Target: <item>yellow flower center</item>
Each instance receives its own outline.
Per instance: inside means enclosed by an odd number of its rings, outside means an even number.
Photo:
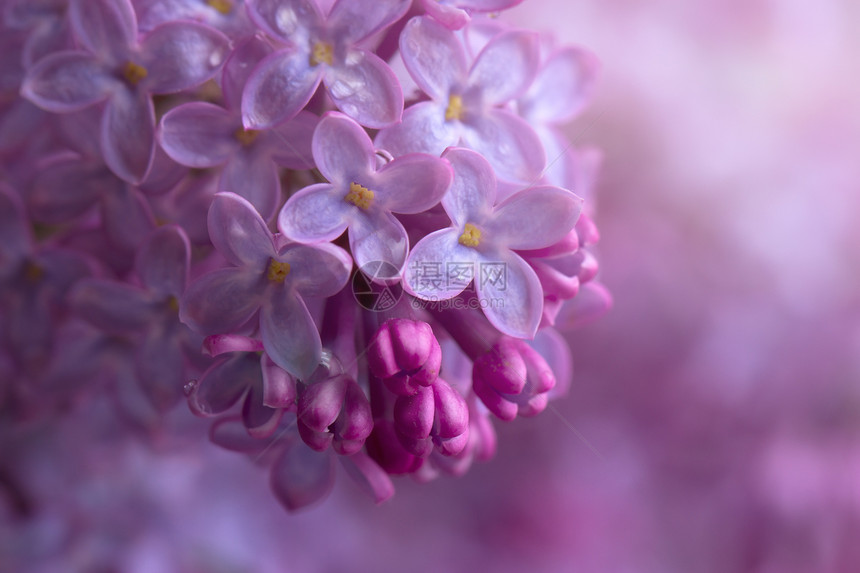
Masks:
[[[231,0],[207,0],[207,4],[212,8],[218,12],[224,15],[228,15],[232,10],[233,6]]]
[[[474,248],[480,244],[481,232],[476,226],[470,223],[466,223],[464,231],[460,236],[458,240],[459,243],[467,247]]]
[[[463,105],[463,98],[459,95],[451,95],[449,98],[449,103],[445,113],[445,121],[461,120],[464,112]]]
[[[122,74],[126,81],[133,86],[135,86],[148,75],[146,68],[128,60],[123,67]]]
[[[167,303],[168,307],[172,312],[177,313],[179,310],[179,302],[177,298],[171,295],[168,299]]]
[[[283,283],[291,270],[290,264],[285,262],[281,262],[271,259],[269,265],[267,275],[268,280],[277,283]]]
[[[44,269],[32,262],[28,261],[25,265],[24,272],[25,277],[29,283],[36,283],[40,281],[44,275]]]
[[[323,63],[330,65],[333,63],[334,49],[330,43],[319,41],[314,44],[309,59],[310,66],[316,66]]]
[[[375,192],[359,184],[353,182],[351,183],[349,192],[345,197],[346,201],[364,210],[368,209],[373,201]]]
[[[247,130],[240,127],[235,131],[234,136],[243,146],[248,146],[254,142],[260,133],[258,130]]]

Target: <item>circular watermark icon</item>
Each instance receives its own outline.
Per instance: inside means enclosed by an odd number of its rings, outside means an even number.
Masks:
[[[351,285],[354,298],[362,308],[375,312],[382,312],[394,308],[403,296],[403,289],[400,283],[398,268],[386,261],[373,261],[363,265],[353,275]]]

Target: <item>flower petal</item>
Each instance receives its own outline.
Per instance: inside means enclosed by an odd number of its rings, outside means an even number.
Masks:
[[[374,461],[366,453],[358,452],[349,456],[342,456],[338,457],[349,475],[358,486],[378,504],[382,503],[394,495],[394,486],[388,474]]]
[[[490,214],[495,198],[496,179],[492,168],[485,158],[480,154],[464,148],[453,148],[448,150],[443,154],[443,158],[449,161],[453,170],[453,179],[449,189],[441,201],[442,205],[455,227],[462,227],[468,222],[482,221]]]
[[[250,387],[243,404],[242,411],[242,420],[250,435],[256,438],[261,439],[270,437],[276,430],[283,414],[283,410],[270,407],[264,404],[263,397],[264,393],[262,380],[258,378]]]
[[[242,149],[226,163],[223,169],[219,183],[219,190],[232,192],[248,200],[264,220],[270,220],[275,214],[282,200],[279,170],[270,157],[265,154],[257,153],[258,149]]]
[[[400,122],[402,116],[404,104],[402,89],[393,70],[380,58],[368,50],[351,50],[344,63],[327,69],[323,79],[330,96],[339,109],[366,127],[377,129]]]
[[[447,228],[431,233],[419,241],[412,249],[405,264],[404,287],[410,294],[425,300],[446,300],[458,295],[468,286],[472,279],[477,258],[477,251],[459,244],[457,229]],[[449,276],[449,263],[458,265],[458,272]]]
[[[404,15],[411,5],[411,0],[339,0],[333,7],[327,19],[327,25],[332,29],[343,30],[344,39],[350,43],[356,43],[378,32],[394,23]]]
[[[324,183],[307,187],[294,194],[285,204],[278,217],[278,229],[286,236],[295,241],[303,243],[314,243],[334,240],[343,233],[352,217],[352,212],[357,208],[344,200],[344,192],[338,187]]]
[[[77,314],[95,326],[107,332],[132,332],[144,327],[149,321],[155,307],[153,302],[142,289],[122,283],[98,279],[84,278],[76,284],[70,295],[70,301]]]
[[[119,82],[108,74],[103,64],[87,53],[74,51],[64,51],[49,55],[31,67],[21,85],[21,95],[41,108],[54,113],[65,113],[77,111],[106,99]]]
[[[278,256],[278,260],[290,263],[292,270],[291,283],[301,296],[316,297],[327,297],[338,293],[347,283],[352,265],[352,260],[345,250],[328,242],[316,245],[301,245],[295,244],[287,246]]]
[[[4,278],[16,270],[25,257],[31,252],[33,241],[31,230],[26,218],[24,207],[16,193],[4,183],[0,183],[0,279]]]
[[[335,474],[335,457],[328,452],[320,453],[314,451],[300,443],[293,443],[275,463],[272,469],[270,484],[273,491],[278,500],[290,511],[296,511],[321,500],[328,496],[334,486]]]
[[[333,183],[349,184],[371,172],[375,165],[375,159],[373,144],[364,129],[354,120],[340,113],[330,112],[321,119],[314,133],[312,144],[313,156],[317,167],[324,177]]]
[[[322,78],[322,70],[317,67],[310,67],[306,53],[288,50],[284,50],[273,53],[263,60],[254,70],[248,79],[242,95],[242,116],[245,127],[249,129],[267,129],[296,116],[306,105],[316,90]]]
[[[463,82],[467,75],[468,67],[464,48],[452,31],[431,18],[419,17],[409,21],[401,34],[400,47],[404,63],[410,75],[419,87],[433,99],[446,102],[451,88]]]
[[[259,370],[259,363],[252,354],[242,353],[217,361],[204,373],[188,398],[189,406],[193,413],[199,416],[210,416],[217,415],[226,411],[236,403],[242,395],[260,375]]]
[[[244,269],[228,268],[213,271],[202,276],[189,285],[180,302],[180,320],[196,332],[205,336],[213,334],[231,333],[249,321],[261,306],[261,295],[265,285],[262,276]]]
[[[520,181],[532,183],[538,179],[546,163],[546,156],[538,136],[528,123],[519,117],[503,109],[491,109],[485,115],[472,118],[463,134],[463,138],[467,146],[483,155],[490,163],[500,179]]]
[[[275,162],[284,167],[292,169],[309,169],[315,166],[312,150],[312,138],[320,119],[315,114],[302,110],[292,119],[276,126],[263,136],[270,153]]]
[[[273,52],[273,48],[259,36],[253,36],[240,42],[234,49],[224,65],[221,84],[224,103],[226,108],[232,110],[240,110],[242,93],[249,77],[258,63]]]
[[[496,255],[481,257],[480,264],[504,265],[503,278],[482,272],[480,279],[476,281],[476,290],[485,316],[502,333],[517,338],[532,339],[536,332],[542,316],[543,294],[538,278],[530,266],[518,255],[510,251],[503,250]]]
[[[450,30],[460,30],[469,23],[471,19],[468,13],[464,10],[451,5],[443,4],[437,0],[422,0],[422,4],[428,15]]]
[[[451,183],[453,176],[453,171],[448,161],[426,154],[407,154],[393,160],[373,175],[371,187],[377,194],[377,200],[388,210],[398,213],[413,214],[425,211],[437,204],[445,194]]]
[[[116,91],[113,97],[109,98],[101,123],[101,149],[105,163],[117,176],[130,183],[138,183],[143,180],[150,168],[154,155],[155,115],[151,99],[144,93],[123,88]]]
[[[492,219],[486,223],[488,233],[492,233],[497,245],[503,245],[516,250],[540,249],[551,245],[561,240],[573,229],[582,209],[583,200],[565,189],[548,186],[528,187],[515,194],[497,206]]]
[[[489,105],[500,105],[520,96],[529,88],[540,62],[539,39],[536,33],[520,31],[511,31],[500,34],[492,39],[478,55],[469,73],[469,85],[480,87],[484,102]]]
[[[307,42],[311,30],[316,29],[323,19],[322,15],[317,4],[314,0],[257,0],[247,3],[249,14],[252,20],[267,33],[273,37],[292,43],[302,44]]]
[[[521,116],[535,123],[563,123],[573,118],[585,107],[593,92],[600,65],[595,55],[591,52],[578,47],[567,46],[552,53],[540,69],[527,93],[518,103],[518,109]]]
[[[70,0],[68,14],[77,42],[90,51],[109,61],[116,61],[117,57],[122,58],[136,42],[136,36],[138,31],[135,13],[130,0]]]
[[[438,156],[448,147],[459,144],[461,129],[460,122],[447,122],[444,118],[444,110],[435,101],[415,103],[404,111],[402,122],[393,126],[380,130],[375,140],[376,147],[386,150],[396,157],[402,155],[410,153],[426,153],[431,155]]]
[[[297,395],[296,381],[290,374],[280,367],[275,364],[267,354],[263,353],[261,361],[263,388],[263,404],[271,408],[290,409],[294,407]]]
[[[261,310],[260,319],[260,329],[266,352],[274,362],[299,379],[305,379],[310,376],[319,364],[322,350],[320,337],[313,319],[302,299],[297,293],[280,288],[270,290]]]
[[[155,227],[155,221],[148,201],[138,189],[127,185],[123,185],[115,189],[115,192],[102,194],[101,208],[103,229],[115,247],[119,247],[128,251],[135,251]]]
[[[166,113],[161,120],[158,135],[159,141],[163,149],[172,159],[184,165],[199,168],[211,167],[222,164],[239,148],[240,144],[234,134],[242,128],[240,118],[221,107],[205,102],[195,102],[177,106]]]
[[[144,243],[137,255],[135,267],[139,277],[145,286],[159,295],[166,296],[180,297],[183,293],[188,280],[190,261],[190,242],[181,227],[174,225],[166,225],[155,230]]]
[[[211,241],[217,250],[233,265],[250,267],[262,272],[266,267],[270,258],[275,255],[274,239],[265,222],[249,201],[233,193],[220,192],[215,195],[208,213],[208,227]]]
[[[362,269],[367,265],[374,262],[387,262],[400,272],[405,262],[409,246],[409,242],[407,233],[400,221],[389,212],[381,209],[372,209],[365,212],[358,213],[353,220],[349,229],[349,238],[350,248],[357,266]],[[386,268],[383,264],[379,270],[384,273],[375,277],[381,279],[396,278],[396,274],[392,276],[385,276],[384,272]]]
[[[181,91],[198,85],[213,77],[218,71],[229,54],[230,41],[225,35],[214,29],[199,23],[187,21],[167,22],[155,28],[142,40],[141,57],[148,74],[142,82],[151,93],[163,94]]]
[[[184,360],[181,348],[176,337],[176,329],[185,327],[178,323],[174,323],[163,329],[159,327],[150,330],[145,338],[136,355],[136,370],[137,378],[143,392],[158,412],[166,412],[179,401],[182,395],[184,381]]]

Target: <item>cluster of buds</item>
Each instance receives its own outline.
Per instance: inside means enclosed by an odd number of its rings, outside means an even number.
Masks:
[[[595,150],[574,148],[558,128],[584,109],[598,69],[594,55],[490,18],[523,0],[2,0],[0,61],[0,409],[16,422],[38,422],[107,390],[128,428],[153,431],[184,396],[195,415],[217,417],[209,433],[215,443],[269,464],[273,492],[291,510],[315,502],[331,489],[337,462],[379,502],[393,494],[392,474],[410,474],[420,479],[466,472],[473,460],[492,457],[496,442],[490,415],[506,420],[537,414],[566,388],[572,373],[570,352],[558,330],[573,328],[606,312],[612,300],[596,278],[592,190],[601,156]]]

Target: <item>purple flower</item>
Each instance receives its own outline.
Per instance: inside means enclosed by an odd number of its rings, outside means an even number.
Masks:
[[[334,240],[349,228],[349,243],[358,268],[375,261],[385,261],[398,270],[404,265],[408,249],[408,238],[405,228],[392,213],[420,213],[437,204],[449,186],[452,177],[450,167],[445,160],[423,154],[412,154],[400,157],[377,169],[377,159],[370,138],[356,122],[341,114],[335,112],[327,114],[321,121],[313,137],[313,152],[317,167],[330,183],[317,184],[302,189],[288,200],[278,217],[278,228],[286,236],[303,244]]]
[[[198,168],[207,168],[223,165],[218,190],[233,192],[249,200],[266,220],[273,216],[281,201],[281,188],[278,165],[295,169],[307,169],[313,166],[311,154],[311,137],[318,120],[312,113],[301,111],[292,119],[270,129],[248,130],[243,128],[240,108],[241,91],[253,66],[272,51],[258,38],[252,38],[237,47],[225,65],[222,83],[226,108],[204,102],[195,102],[181,105],[166,113],[161,121],[158,135],[160,143],[169,156],[181,164]]]
[[[581,209],[582,200],[565,189],[547,186],[529,187],[513,195],[500,204],[495,205],[496,183],[492,168],[479,153],[454,147],[444,154],[454,168],[454,181],[441,203],[452,222],[451,227],[433,232],[419,241],[407,258],[406,291],[424,300],[442,300],[452,298],[464,290],[474,278],[476,293],[486,316],[499,331],[517,338],[532,338],[540,322],[543,300],[543,293],[536,273],[514,250],[540,249],[557,242],[573,228]],[[448,275],[441,281],[425,280],[427,268],[445,268]]]
[[[382,130],[375,140],[377,147],[387,150],[396,156],[413,152],[423,152],[439,156],[448,146],[464,146],[479,152],[489,161],[501,179],[519,181],[532,181],[540,174],[546,160],[540,141],[532,128],[522,119],[502,106],[521,96],[532,82],[539,58],[538,37],[533,33],[514,31],[499,34],[488,43],[469,67],[467,51],[456,34],[430,18],[420,17],[409,21],[401,36],[400,45],[404,63],[412,78],[432,100],[411,105],[404,113],[402,123]]]
[[[442,359],[441,348],[429,324],[425,322],[399,318],[389,320],[382,324],[376,332],[368,345],[367,353],[369,369],[373,375],[382,380],[390,391],[399,396],[410,396],[415,394],[423,387],[428,387],[437,379]]]
[[[524,0],[421,0],[422,5],[429,15],[449,29],[457,30],[462,28],[470,22],[472,13],[478,13],[497,12],[520,4]]]
[[[275,363],[298,378],[307,378],[318,365],[321,355],[320,334],[304,301],[304,297],[328,297],[340,291],[347,282],[352,262],[345,250],[330,244],[308,246],[282,241],[277,242],[263,220],[248,201],[232,193],[218,193],[209,209],[208,222],[210,237],[215,247],[233,266],[208,273],[190,285],[180,304],[180,318],[192,328],[203,335],[232,333],[246,325],[259,326],[265,350]]]
[[[181,21],[165,23],[151,31],[138,42],[136,18],[130,0],[70,0],[69,16],[76,40],[86,51],[63,51],[54,53],[41,60],[29,70],[22,86],[22,94],[42,108],[55,113],[73,112],[101,102],[106,102],[100,125],[101,149],[105,162],[119,177],[133,183],[142,181],[151,167],[154,151],[155,116],[151,95],[177,92],[197,85],[212,77],[226,58],[229,41],[223,34],[202,24]]]
[[[295,116],[308,102],[321,82],[325,85],[329,95],[339,109],[367,127],[379,128],[399,121],[403,110],[403,95],[395,75],[388,65],[376,55],[360,46],[362,42],[397,21],[409,8],[410,0],[339,0],[325,17],[314,0],[249,0],[250,16],[260,28],[286,46],[262,61],[253,72],[245,89],[242,103],[243,121],[247,129],[261,129],[270,127]]]

